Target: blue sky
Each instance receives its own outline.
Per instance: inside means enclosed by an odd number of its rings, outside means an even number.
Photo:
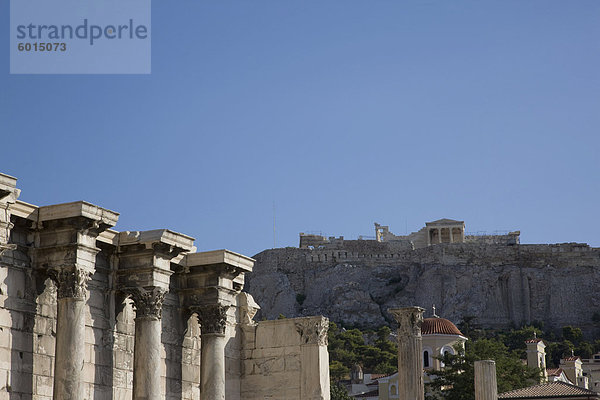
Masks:
[[[319,231],[333,235],[373,235],[373,221],[388,225],[397,234],[417,230],[427,221],[445,217],[465,220],[468,231],[521,230],[524,243],[585,242],[600,247],[600,133],[600,2],[596,1],[313,1],[154,1],[152,11],[152,75],[9,75],[8,0],[0,3],[0,133],[2,141],[0,171],[18,177],[23,201],[43,205],[83,199],[121,213],[118,230],[167,228],[194,236],[200,250],[227,248],[250,255],[273,246],[273,206],[275,202],[277,246],[296,246],[300,231]]]

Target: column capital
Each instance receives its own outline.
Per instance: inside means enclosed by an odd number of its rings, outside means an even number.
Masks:
[[[423,314],[425,310],[420,307],[403,307],[405,308],[388,309],[388,311],[394,318],[398,324],[398,333],[407,336],[421,336],[421,326],[423,322]]]
[[[135,319],[145,319],[160,320],[162,316],[162,306],[167,290],[159,287],[155,287],[151,288],[129,288],[124,291],[130,295],[134,303],[136,315]]]
[[[328,338],[327,334],[329,326],[329,320],[326,318],[321,316],[319,317],[308,317],[295,319],[296,330],[300,335],[303,344],[310,344],[327,346],[328,342]]]
[[[70,298],[81,300],[85,300],[87,293],[87,286],[88,282],[91,278],[91,272],[81,268],[74,267],[70,268],[49,268],[48,273],[49,277],[54,281],[57,286],[57,299]]]
[[[230,306],[221,304],[212,304],[192,308],[193,311],[197,313],[200,324],[201,334],[211,334],[224,335],[227,321],[227,312]]]

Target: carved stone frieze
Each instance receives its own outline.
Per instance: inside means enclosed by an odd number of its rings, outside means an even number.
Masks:
[[[301,336],[303,344],[328,345],[328,339],[327,334],[329,326],[329,320],[323,316],[319,318],[301,318],[296,324],[296,330]]]
[[[230,306],[216,304],[214,305],[207,305],[199,307],[194,307],[194,311],[197,313],[200,324],[201,332],[203,334],[224,334],[227,321],[227,312]]]
[[[132,296],[136,313],[136,319],[142,318],[159,320],[162,316],[162,306],[167,290],[157,287],[151,289],[139,288],[134,288],[126,289],[126,293]]]

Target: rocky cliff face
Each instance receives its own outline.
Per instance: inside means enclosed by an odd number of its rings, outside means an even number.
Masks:
[[[474,323],[487,328],[503,328],[541,320],[546,326],[555,328],[572,324],[591,332],[593,314],[600,311],[600,249],[581,244],[529,245],[440,244],[421,249],[387,254],[382,243],[372,244],[365,243],[363,247],[334,250],[317,250],[290,248],[266,250],[253,257],[257,260],[253,273],[247,276],[246,290],[250,292],[262,308],[257,318],[275,318],[280,314],[291,317],[323,314],[333,320],[350,326],[377,327],[393,321],[386,309],[401,306],[418,305],[428,309],[435,303],[437,314],[458,323],[466,317],[474,317]]]

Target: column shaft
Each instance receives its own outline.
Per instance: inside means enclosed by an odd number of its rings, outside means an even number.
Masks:
[[[497,389],[496,366],[494,361],[490,360],[484,360],[480,361],[475,361],[474,365],[475,395],[475,400],[498,400]]]
[[[161,389],[160,384],[161,380],[160,371],[161,320],[143,319],[136,319],[135,324],[134,370],[134,377],[133,386],[134,392],[132,397],[136,400],[157,400],[161,399]]]
[[[79,400],[84,399],[82,379],[82,374],[84,361],[85,341],[85,300],[81,298],[59,298],[57,302],[57,323],[53,398],[57,400]]]
[[[400,400],[424,400],[423,364],[421,327],[424,309],[417,307],[407,307],[400,309],[393,309],[389,310],[394,316],[399,325],[398,330],[398,387]]]
[[[158,400],[162,398],[161,379],[161,321],[162,304],[167,290],[155,287],[145,289],[141,288],[128,290],[132,296],[136,310],[135,327],[133,392],[133,400]]]
[[[201,337],[201,398],[213,400],[225,400],[225,339],[224,335],[218,334],[205,334],[203,333]]]

